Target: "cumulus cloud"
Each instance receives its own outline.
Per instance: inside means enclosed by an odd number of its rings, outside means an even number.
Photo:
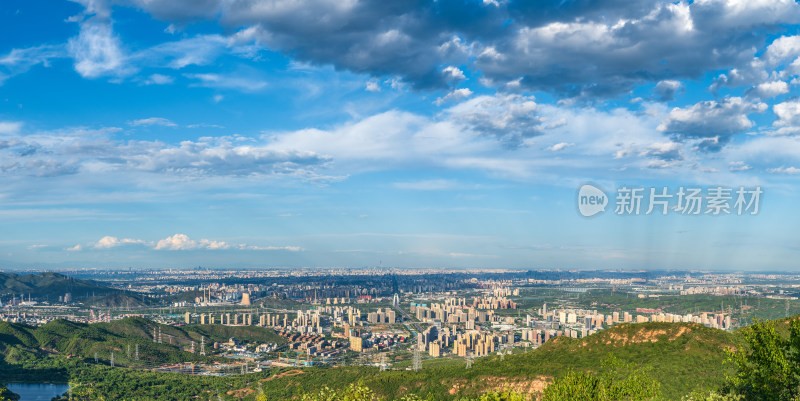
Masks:
[[[465,75],[462,70],[457,67],[453,66],[447,66],[442,70],[442,74],[444,75],[446,80],[451,81],[457,82],[466,79]]]
[[[190,239],[186,234],[177,234],[158,241],[153,249],[158,250],[194,250],[198,249],[217,250],[229,249],[231,246],[227,243],[223,241],[217,241],[205,239],[195,240]]]
[[[749,91],[748,90],[748,94],[759,98],[766,99],[772,98],[789,92],[789,86],[787,82],[781,81],[772,81],[758,84]]]
[[[200,19],[215,20],[226,26],[244,28],[245,36],[270,48],[289,53],[300,60],[378,76],[398,76],[416,88],[445,88],[454,78],[462,79],[460,74],[446,66],[461,65],[476,56],[475,64],[489,83],[517,82],[520,87],[553,91],[566,97],[586,93],[601,95],[618,94],[640,81],[659,81],[699,76],[704,72],[746,62],[753,57],[753,47],[765,39],[765,32],[800,21],[800,7],[791,0],[736,2],[713,0],[689,2],[642,1],[576,2],[550,1],[529,3],[497,1],[487,1],[465,8],[461,2],[443,1],[431,3],[389,3],[378,1],[342,1],[314,0],[310,2],[238,0],[231,1],[211,0],[192,2],[185,0],[133,0],[137,6],[158,17],[175,23]],[[790,50],[780,52],[777,45],[770,57],[788,57]],[[741,35],[743,29],[757,34]]]
[[[110,236],[105,236],[96,242],[93,246],[93,248],[98,249],[108,249],[124,245],[133,244],[142,244],[146,243],[143,240],[126,238],[120,239],[116,237]]]
[[[671,110],[665,120],[658,126],[658,130],[673,135],[677,138],[713,139],[720,145],[727,143],[732,135],[750,129],[754,123],[747,117],[747,113],[764,111],[767,106],[762,103],[750,103],[738,97],[731,97],[716,101],[702,101],[690,106],[682,108],[676,107]]]
[[[462,100],[471,96],[473,92],[467,88],[459,88],[461,89],[456,89],[450,92],[444,96],[436,99],[435,104],[440,106],[445,103],[453,101],[457,101]]]
[[[76,246],[70,247],[65,249],[66,251],[71,252],[81,251],[83,248],[83,246],[79,244],[74,245]]]
[[[87,10],[70,20],[80,23],[81,32],[66,45],[78,72],[87,78],[127,76],[148,65],[179,69],[192,65],[207,65],[226,53],[254,59],[265,48],[291,55],[293,60],[314,65],[328,65],[381,79],[393,76],[417,89],[449,89],[466,78],[461,66],[479,71],[483,83],[507,90],[544,90],[562,97],[585,96],[615,96],[642,82],[656,82],[655,97],[668,102],[682,89],[674,87],[677,79],[701,77],[706,71],[733,68],[721,76],[716,88],[747,80],[754,85],[765,79],[761,66],[780,66],[800,57],[795,35],[776,39],[753,65],[754,50],[762,47],[768,34],[800,21],[800,5],[790,0],[738,2],[711,0],[688,2],[644,1],[573,2],[547,1],[528,4],[492,0],[466,6],[454,0],[425,3],[404,2],[311,0],[306,2],[243,0],[131,0],[118,4],[135,6],[176,27],[197,20],[215,21],[232,34],[191,36],[136,51],[127,49],[113,30],[109,0],[80,0]],[[197,85],[248,91],[258,91],[267,83],[256,77],[230,77],[196,74]],[[21,70],[58,56],[57,48],[29,49],[29,55],[9,58],[30,60],[16,64]],[[159,77],[141,82],[159,83]]]
[[[543,120],[537,113],[537,105],[533,96],[524,96],[513,94],[493,96],[480,96],[457,105],[447,110],[447,114],[457,122],[482,135],[495,137],[507,145],[513,147],[521,145],[525,139],[541,134],[541,127]]]
[[[771,133],[779,135],[794,134],[800,133],[800,99],[795,99],[773,105],[773,111],[777,118],[772,124],[779,129]]]
[[[683,90],[683,85],[681,82],[674,80],[662,80],[657,83],[654,89],[654,91],[659,101],[666,102],[674,100],[676,94],[677,94]]]
[[[682,144],[675,142],[658,142],[652,144],[645,150],[640,153],[640,156],[645,157],[650,157],[669,162],[675,161],[684,159],[681,153]]]
[[[184,234],[176,234],[154,242],[140,239],[125,238],[121,239],[113,236],[106,236],[94,243],[89,244],[88,248],[82,244],[78,244],[65,250],[70,251],[80,251],[89,249],[98,250],[106,250],[126,245],[136,244],[146,246],[150,249],[157,250],[177,251],[196,250],[237,250],[260,251],[286,251],[295,252],[302,251],[303,248],[296,246],[263,246],[244,244],[233,244],[223,241],[205,239],[195,240]]]
[[[547,148],[549,150],[555,152],[559,151],[571,146],[574,146],[574,143],[561,142],[556,144],[555,144]]]

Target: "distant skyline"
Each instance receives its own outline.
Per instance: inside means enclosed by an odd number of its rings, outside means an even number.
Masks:
[[[790,0],[661,2],[657,1],[458,1],[118,0],[37,1],[7,0],[0,11],[0,268],[151,267],[358,267],[367,266],[481,268],[800,270],[800,212],[800,4]],[[606,212],[587,218],[577,212],[577,188],[589,182],[611,194],[619,187],[760,187],[763,191],[758,215],[615,215],[613,200]]]

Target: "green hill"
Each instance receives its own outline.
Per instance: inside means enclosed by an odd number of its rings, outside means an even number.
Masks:
[[[261,384],[270,399],[289,399],[312,389],[324,387],[341,388],[360,381],[385,399],[398,399],[406,394],[431,395],[437,400],[453,400],[463,397],[472,397],[489,391],[510,389],[532,395],[538,394],[555,378],[563,375],[570,370],[593,372],[600,371],[608,356],[612,355],[623,365],[628,365],[620,374],[634,370],[647,372],[661,383],[661,390],[665,399],[676,400],[696,389],[713,389],[719,387],[733,368],[724,362],[727,356],[725,350],[741,344],[735,334],[694,324],[644,323],[617,326],[583,339],[555,338],[538,349],[507,356],[503,360],[497,355],[476,359],[471,369],[466,369],[464,359],[439,359],[425,362],[422,371],[394,370],[379,372],[377,368],[355,367],[296,369],[268,372],[271,376]]]
[[[89,296],[120,292],[120,290],[112,288],[98,281],[77,279],[57,273],[47,272],[43,273],[22,275],[20,274],[0,272],[0,297],[6,298],[13,295],[18,297],[23,296],[27,299],[28,295],[34,298],[49,298],[52,302],[69,292],[77,299]]]
[[[112,352],[116,366],[144,368],[170,363],[193,361],[210,361],[210,358],[188,352],[194,340],[197,350],[203,337],[207,345],[217,341],[227,341],[231,336],[249,341],[283,343],[287,341],[272,330],[258,327],[237,327],[198,325],[176,327],[159,324],[143,318],[128,318],[108,323],[85,324],[62,320],[56,320],[39,327],[0,321],[0,356],[6,367],[13,370],[13,365],[49,366],[57,357],[65,357],[94,364],[95,356],[101,364],[110,364]],[[161,343],[153,341],[154,328],[161,331]],[[139,350],[138,361],[135,354],[137,346]]]
[[[532,395],[538,394],[554,379],[569,371],[600,372],[610,354],[620,363],[622,375],[634,371],[645,372],[659,381],[664,399],[677,400],[694,390],[717,389],[734,368],[726,362],[726,350],[743,346],[739,335],[695,324],[649,323],[619,325],[582,339],[555,338],[535,350],[500,357],[496,355],[476,359],[471,369],[466,369],[464,360],[459,358],[425,360],[421,371],[397,370],[379,372],[377,368],[354,367],[271,370],[242,379],[213,380],[192,376],[123,369],[113,369],[114,381],[102,379],[111,373],[94,365],[94,353],[107,364],[109,353],[114,351],[116,366],[146,367],[169,362],[196,360],[200,356],[179,350],[204,336],[207,344],[235,337],[257,342],[286,342],[271,330],[255,327],[238,327],[210,325],[165,326],[140,318],[129,318],[112,322],[88,325],[59,320],[37,328],[23,325],[0,322],[0,350],[7,372],[35,361],[63,361],[66,355],[80,364],[65,368],[72,381],[93,383],[93,388],[108,398],[123,397],[122,389],[136,388],[142,399],[181,399],[158,394],[147,384],[167,381],[182,388],[182,395],[205,391],[201,386],[212,383],[228,390],[244,390],[247,381],[252,391],[259,381],[270,399],[287,399],[324,386],[341,389],[359,380],[385,399],[397,399],[406,394],[431,395],[438,400],[454,400],[460,397],[470,397],[490,391],[510,389]],[[139,364],[127,356],[127,346],[136,344],[141,348]],[[163,344],[153,343],[153,327],[161,329]],[[408,363],[406,355],[404,360],[388,360],[398,369]]]

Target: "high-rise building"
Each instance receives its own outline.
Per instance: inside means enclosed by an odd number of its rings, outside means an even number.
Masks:
[[[353,351],[358,352],[362,352],[363,350],[363,339],[359,336],[351,336],[349,340],[350,340],[350,349]]]

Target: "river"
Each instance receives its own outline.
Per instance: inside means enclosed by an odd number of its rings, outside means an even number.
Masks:
[[[20,395],[21,396],[20,401],[50,401],[52,397],[63,394],[64,392],[68,391],[69,387],[67,384],[54,384],[32,383],[10,383],[6,386],[9,390]]]

